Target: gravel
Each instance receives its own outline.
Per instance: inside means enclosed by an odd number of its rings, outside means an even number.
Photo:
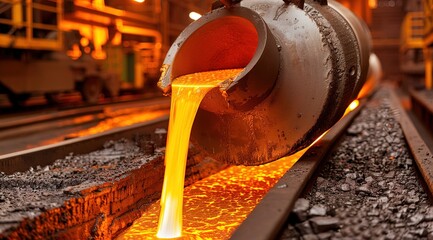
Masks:
[[[311,191],[303,195],[295,205],[302,205],[292,213],[289,222],[279,239],[433,239],[433,207],[418,178],[414,162],[406,144],[401,128],[394,117],[395,111],[391,109],[385,92],[379,91],[361,112],[348,129],[338,145],[332,152],[329,159],[324,165]],[[326,214],[322,215],[324,209]]]

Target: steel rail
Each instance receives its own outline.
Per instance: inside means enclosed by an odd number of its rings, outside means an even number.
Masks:
[[[0,171],[9,174],[16,172],[28,170],[30,167],[45,166],[53,163],[57,159],[63,158],[71,153],[78,154],[84,154],[102,148],[104,143],[110,140],[116,140],[124,138],[129,139],[133,139],[144,133],[148,133],[156,128],[167,128],[168,124],[168,114],[157,119],[146,122],[110,130],[102,133],[71,139],[58,143],[17,152],[0,156]]]
[[[235,231],[230,239],[237,240],[248,240],[252,239],[259,240],[276,239],[293,208],[296,201],[304,190],[318,168],[332,148],[335,143],[350,125],[353,120],[358,114],[367,101],[361,101],[361,104],[354,110],[348,114],[334,125],[322,138],[309,148],[306,152],[295,164],[275,185],[264,197],[260,203],[256,207],[245,220]]]
[[[433,139],[427,132],[423,126],[417,118],[410,112],[404,109],[398,96],[398,95],[394,89],[388,89],[390,97],[390,103],[397,112],[395,115],[396,118],[400,124],[406,139],[408,145],[417,165],[420,172],[427,186],[431,195],[433,192],[433,150],[429,148],[433,146]]]
[[[170,99],[163,97],[161,98],[146,100],[141,99],[137,101],[120,102],[108,104],[103,104],[95,106],[85,107],[79,107],[71,109],[56,111],[58,112],[50,112],[46,113],[32,114],[29,116],[24,116],[5,118],[0,121],[0,130],[2,130],[33,124],[67,118],[88,114],[92,114],[103,113],[105,108],[109,107],[112,108],[116,108],[120,106],[124,107],[137,106],[147,107],[155,105],[160,105],[169,106]]]
[[[280,233],[292,210],[296,201],[302,193],[312,178],[315,172],[326,157],[334,144],[359,112],[362,106],[360,106],[340,121],[321,139],[308,150],[299,160],[275,185],[268,193],[247,218],[232,235],[231,239],[241,240],[245,239],[275,239]],[[386,90],[389,95],[389,102],[391,109],[394,109],[394,116],[400,124],[410,150],[414,158],[418,168],[425,182],[429,192],[433,194],[433,150],[428,146],[433,146],[433,137],[427,134],[425,129],[412,113],[404,108],[395,90],[388,87]]]

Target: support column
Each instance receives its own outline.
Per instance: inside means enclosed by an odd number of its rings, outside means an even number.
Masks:
[[[425,86],[427,90],[431,90],[432,89],[433,75],[432,77],[433,66],[433,62],[432,49],[428,46],[424,48],[424,52],[425,70]]]

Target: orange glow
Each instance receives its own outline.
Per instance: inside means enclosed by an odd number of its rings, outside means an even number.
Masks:
[[[34,143],[26,146],[26,149],[47,145],[57,143],[62,141],[66,138],[73,138],[86,136],[110,130],[119,127],[127,126],[156,119],[169,114],[169,110],[138,110],[135,108],[127,108],[125,109],[113,111],[109,109],[105,109],[105,113],[98,114],[97,116],[88,116],[78,117],[71,120],[64,121],[60,124],[55,126],[58,127],[73,126],[78,124],[89,123],[96,120],[106,118],[106,120],[100,122],[95,126],[87,129],[72,133],[66,136],[62,135],[39,142]]]
[[[358,97],[358,99],[366,97],[371,93],[375,86],[374,85],[375,83],[371,81],[369,80],[371,79],[367,80],[365,84],[364,84],[357,97]]]
[[[81,58],[82,53],[78,45],[79,44],[73,44],[72,47],[72,49],[67,51],[66,53],[71,59],[75,60],[79,58],[80,56]]]
[[[373,9],[377,8],[377,0],[368,0],[368,4],[371,9]]]
[[[172,84],[172,93],[168,135],[167,142],[165,160],[165,174],[161,199],[161,209],[158,228],[157,237],[162,238],[174,238],[182,236],[183,202],[184,179],[190,134],[196,113],[202,100],[209,91],[223,81],[235,77],[243,69],[236,69],[232,70],[223,70],[190,74],[175,79]]]
[[[121,44],[122,40],[122,34],[120,32],[116,32],[111,42],[111,44],[117,46]]]
[[[133,0],[138,3],[142,3],[146,1],[144,0]]]
[[[84,37],[83,36],[80,40],[80,42],[81,46],[85,47],[89,45],[89,39],[88,39]]]
[[[349,105],[345,111],[344,116],[346,115],[357,108],[358,107],[360,103],[359,100],[355,100],[353,101],[352,101],[350,105]]]
[[[93,0],[92,3],[93,6],[98,9],[103,9],[105,6],[105,1],[103,0]]]
[[[184,222],[182,239],[186,240],[193,239],[229,239],[234,230],[240,225],[262,199],[265,195],[277,182],[298,160],[308,149],[326,134],[325,132],[308,147],[292,155],[284,157],[276,161],[260,166],[233,166],[223,170],[218,173],[196,182],[184,189],[184,213],[183,218]],[[157,222],[160,202],[158,201],[150,205],[142,217],[135,221],[133,225],[120,235],[117,239],[153,239],[157,230]],[[359,104],[359,100],[355,100],[347,109],[345,115],[356,108]]]
[[[354,110],[355,109],[359,106],[359,100],[354,100],[348,107],[349,112]]]
[[[114,128],[119,127],[128,126],[134,124],[151,120],[161,117],[168,114],[168,110],[157,110],[150,112],[144,112],[132,113],[122,116],[113,117],[106,120],[100,122],[95,126],[78,132],[73,134],[69,135],[69,137],[77,137],[86,136],[107,131]],[[118,111],[117,115],[122,114],[126,114]]]
[[[98,27],[93,27],[93,41],[94,49],[91,55],[95,59],[106,59],[106,52],[102,49],[102,45],[103,45],[107,42],[108,38],[108,32],[106,28]]]
[[[229,239],[232,233],[255,207],[269,190],[304,153],[306,149],[295,154],[267,164],[259,166],[233,166],[219,172],[209,177],[196,182],[192,185],[185,188],[184,193],[184,223],[182,239]],[[152,204],[141,218],[135,221],[133,225],[120,235],[118,239],[152,239],[157,230],[157,223],[160,202],[159,201]]]

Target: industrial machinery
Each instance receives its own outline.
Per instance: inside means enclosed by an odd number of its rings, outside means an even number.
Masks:
[[[423,40],[424,32],[424,24],[425,20],[423,12],[410,12],[406,14],[402,24],[401,32],[400,55],[401,56],[400,63],[400,67],[403,73],[410,74],[417,74],[419,75],[424,74],[425,70],[424,66],[423,51],[424,44]]]
[[[424,15],[425,19],[424,23],[424,30],[423,47],[425,67],[425,87],[429,90],[433,89],[433,48],[432,50],[433,42],[433,0],[423,0],[422,3],[423,3]]]
[[[96,103],[101,92],[111,97],[117,96],[121,87],[143,88],[147,77],[158,79],[161,62],[162,37],[160,32],[155,29],[159,21],[159,15],[145,16],[135,13],[116,9],[105,5],[104,1],[98,0],[93,1],[85,0],[66,1],[38,0],[1,0],[0,5],[0,94],[7,94],[11,102],[15,105],[21,105],[31,94],[44,94],[50,102],[55,101],[57,94],[74,90],[79,90],[85,102]],[[147,4],[146,9],[151,8],[152,12],[161,6]]]
[[[336,1],[316,0],[296,1],[284,0],[245,0],[232,6],[226,7],[222,4],[215,4],[216,9],[207,14],[184,30],[171,47],[164,62],[162,75],[158,85],[168,94],[172,80],[182,75],[204,71],[240,68],[245,69],[234,79],[225,81],[218,87],[209,92],[203,101],[197,114],[192,131],[191,140],[196,146],[200,146],[220,160],[234,164],[254,165],[266,163],[306,147],[310,144],[341,118],[346,108],[357,96],[368,76],[376,78],[380,75],[380,66],[376,58],[370,61],[371,41],[368,28],[355,15]],[[369,62],[378,65],[372,68],[369,67]],[[373,84],[378,79],[372,79]]]

